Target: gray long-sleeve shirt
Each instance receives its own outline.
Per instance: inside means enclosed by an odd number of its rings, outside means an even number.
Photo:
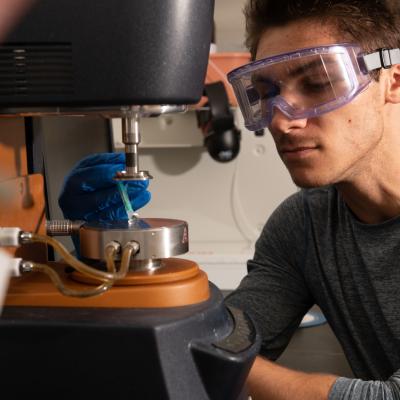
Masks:
[[[238,289],[227,298],[227,303],[243,309],[252,317],[260,331],[263,340],[261,354],[274,360],[282,353],[305,314],[312,305],[316,304],[320,307],[341,344],[351,367],[357,379],[339,378],[331,390],[329,399],[385,400],[400,399],[400,371],[396,373],[400,368],[400,217],[378,224],[364,224],[358,221],[346,205],[334,187],[326,187],[301,191],[285,200],[270,217],[257,243],[254,258],[248,262],[248,274],[242,281]]]

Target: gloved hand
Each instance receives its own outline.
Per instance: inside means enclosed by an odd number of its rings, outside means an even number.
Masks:
[[[65,218],[73,220],[96,221],[103,222],[113,220],[127,220],[127,215],[122,200],[115,181],[113,179],[116,172],[124,169],[125,165],[125,153],[101,153],[88,156],[83,159],[76,165],[65,179],[64,184],[59,197],[59,205],[63,212]],[[150,193],[147,189],[149,181],[126,181],[127,190],[132,206],[133,210],[137,210],[149,202],[151,197]]]

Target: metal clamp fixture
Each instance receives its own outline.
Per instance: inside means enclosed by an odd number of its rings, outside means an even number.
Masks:
[[[132,111],[128,111],[126,116],[122,118],[122,140],[125,145],[126,165],[126,169],[123,171],[118,171],[114,178],[117,180],[143,180],[152,179],[152,176],[146,171],[139,171],[138,146],[141,140],[140,135],[140,110],[134,110]]]
[[[118,180],[131,180],[138,181],[147,180],[152,178],[148,171],[141,171],[139,168],[139,164],[138,147],[141,140],[140,131],[140,119],[142,116],[147,117],[155,117],[163,114],[181,112],[186,111],[186,106],[162,105],[155,105],[153,106],[142,106],[122,107],[122,140],[125,145],[126,165],[126,169],[123,171],[118,171],[113,179]]]
[[[139,244],[140,249],[131,260],[131,267],[136,270],[151,270],[161,265],[159,259],[168,258],[188,252],[188,227],[185,221],[169,219],[149,218],[136,218],[131,224],[127,221],[93,222],[87,223],[82,226],[80,230],[80,253],[82,257],[93,260],[104,260],[104,249],[107,243],[112,241],[116,241],[123,247],[129,242],[134,241]]]

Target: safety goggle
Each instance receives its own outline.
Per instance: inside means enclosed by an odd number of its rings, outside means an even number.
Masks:
[[[261,129],[271,124],[275,107],[290,119],[298,119],[314,117],[336,109],[348,103],[367,87],[371,80],[370,71],[381,68],[389,68],[395,64],[400,64],[400,49],[381,49],[375,52],[368,54],[363,53],[360,47],[352,44],[335,44],[330,45],[303,49],[266,58],[247,64],[232,71],[228,75],[228,80],[232,85],[244,118],[246,128],[253,131]]]

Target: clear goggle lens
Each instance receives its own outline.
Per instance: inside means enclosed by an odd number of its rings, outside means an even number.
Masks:
[[[279,108],[288,118],[294,119],[314,117],[335,109],[349,102],[370,83],[370,76],[361,70],[358,59],[360,49],[354,46],[336,45],[304,50],[253,62],[231,72],[228,77],[233,87],[244,117],[246,127],[251,130],[257,130],[269,125],[272,120],[275,108]]]

